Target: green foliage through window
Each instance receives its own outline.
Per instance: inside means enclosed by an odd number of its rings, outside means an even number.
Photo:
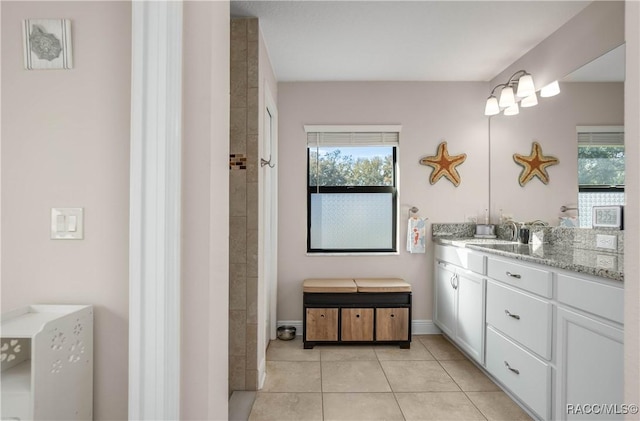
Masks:
[[[580,145],[578,149],[578,183],[582,186],[592,185],[607,186],[617,186],[624,185],[625,176],[624,151],[624,146],[620,145],[614,146],[584,146]]]
[[[393,186],[393,147],[376,147],[338,148],[322,147],[317,150],[313,148],[309,148],[309,186]]]

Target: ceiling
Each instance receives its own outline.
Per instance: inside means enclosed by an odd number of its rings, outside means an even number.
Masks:
[[[273,67],[278,81],[489,81],[586,7],[590,1],[231,1],[232,17],[258,17]]]

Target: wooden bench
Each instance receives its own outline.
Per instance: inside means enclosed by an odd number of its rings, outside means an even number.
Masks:
[[[409,349],[411,340],[411,285],[403,280],[394,278],[375,278],[307,279],[303,282],[303,340],[305,349],[311,349],[317,344],[353,344],[374,343],[399,344],[401,348]]]

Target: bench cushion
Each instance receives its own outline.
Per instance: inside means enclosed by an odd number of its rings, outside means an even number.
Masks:
[[[357,287],[353,279],[337,279],[333,278],[331,279],[306,279],[303,283],[303,292],[320,293],[357,293]]]
[[[355,280],[358,292],[411,292],[411,285],[403,280],[396,278],[359,278]]]

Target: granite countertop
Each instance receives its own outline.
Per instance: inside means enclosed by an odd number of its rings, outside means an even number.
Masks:
[[[438,238],[435,242],[444,245],[450,245],[467,248],[483,252],[549,266],[571,271],[592,275],[619,281],[624,281],[623,264],[623,254],[593,250],[550,244],[535,245],[515,243],[510,241],[495,239],[458,238]]]

